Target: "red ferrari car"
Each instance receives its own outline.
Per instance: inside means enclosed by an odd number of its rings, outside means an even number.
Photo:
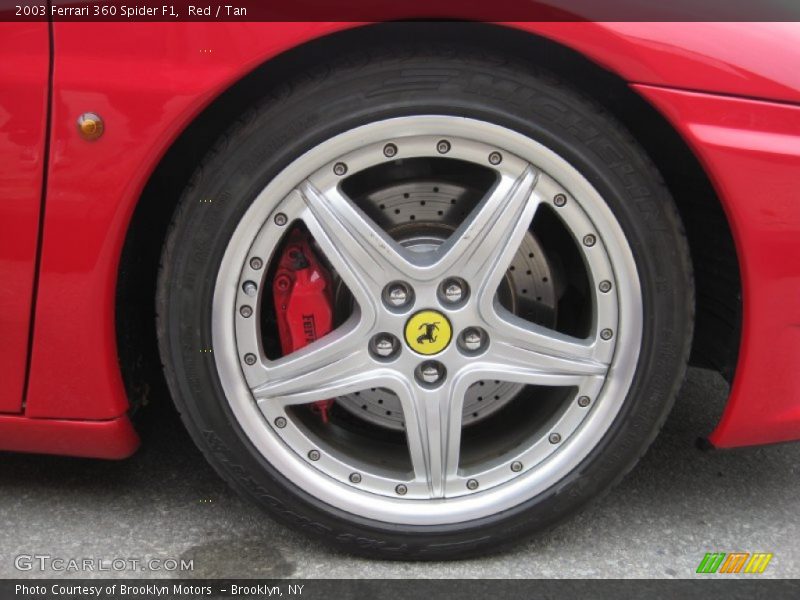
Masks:
[[[630,470],[655,437],[675,400],[688,363],[720,370],[733,384],[723,416],[698,435],[718,449],[800,439],[800,26],[787,23],[268,23],[97,23],[41,20],[0,25],[0,450],[123,459],[137,450],[136,420],[164,379],[187,428],[220,475],[278,519],[351,551],[378,557],[437,558],[482,554],[553,523],[596,497]]]

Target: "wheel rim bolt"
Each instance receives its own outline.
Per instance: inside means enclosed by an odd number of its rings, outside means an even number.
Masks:
[[[553,444],[557,444],[561,442],[561,435],[557,433],[551,433],[548,438],[550,443]]]
[[[256,283],[252,281],[247,281],[243,284],[242,288],[245,294],[251,297],[257,295],[258,287]]]
[[[333,170],[333,172],[338,176],[342,176],[346,173],[348,169],[346,164],[342,162],[338,162],[334,165]]]
[[[612,286],[611,282],[607,280],[602,280],[598,285],[599,290],[604,293],[605,293],[609,292],[612,288]]]
[[[466,284],[456,279],[448,279],[443,282],[440,293],[446,303],[453,304],[459,304],[466,296]]]
[[[590,405],[590,398],[587,396],[580,396],[578,399],[578,404],[579,406],[584,408]]]
[[[275,426],[278,428],[285,428],[287,421],[284,417],[277,417],[274,422]]]
[[[402,484],[400,484],[396,486],[395,490],[397,494],[402,496],[406,494],[408,490],[406,485]]]
[[[406,284],[400,283],[396,283],[394,284],[390,284],[386,289],[384,295],[384,299],[387,304],[394,308],[400,308],[409,303],[411,295],[410,289]]]
[[[352,483],[357,484],[361,482],[362,478],[361,474],[357,473],[352,473],[349,477],[349,479]]]
[[[596,242],[596,237],[592,234],[588,234],[584,236],[583,241],[584,245],[588,247],[594,246]]]
[[[607,328],[600,331],[600,337],[604,340],[610,340],[613,336],[613,330]]]
[[[470,490],[474,491],[475,490],[479,487],[479,483],[477,480],[473,479],[469,479],[466,484],[466,487]]]
[[[397,153],[397,149],[396,145],[390,143],[390,144],[385,145],[383,151],[384,155],[389,158],[394,157]]]
[[[515,461],[511,463],[510,467],[513,472],[519,472],[522,470],[523,466],[522,462],[518,461]]]
[[[244,356],[244,361],[247,365],[251,365],[251,366],[255,364],[257,360],[256,356],[253,354],[249,353]]]
[[[488,159],[489,163],[493,165],[497,165],[501,163],[502,161],[502,155],[498,152],[492,152],[491,154],[490,152]]]
[[[566,206],[565,205],[567,201],[566,195],[560,193],[555,195],[553,202],[554,202],[555,206],[560,207]]]
[[[461,344],[464,349],[470,352],[474,352],[480,350],[484,345],[486,337],[480,328],[472,327],[463,331],[461,337]]]
[[[317,450],[310,450],[308,454],[308,458],[312,461],[317,461],[319,460],[321,456],[319,451]]]
[[[373,352],[378,356],[382,358],[387,358],[393,355],[399,346],[395,337],[390,334],[378,334],[373,340]]]
[[[418,375],[422,382],[428,384],[434,384],[441,380],[443,374],[443,370],[437,361],[429,361],[420,365]]]
[[[253,312],[252,308],[251,307],[247,305],[243,305],[240,309],[240,313],[244,318],[248,318],[252,316]]]
[[[283,213],[278,213],[274,218],[275,225],[282,226],[286,225],[287,221],[288,221],[287,216]]]
[[[437,151],[442,154],[448,153],[451,148],[451,147],[450,143],[446,140],[442,140],[437,143]]]
[[[263,266],[263,262],[260,258],[256,257],[253,257],[250,261],[250,265],[252,269],[256,270],[260,270]]]

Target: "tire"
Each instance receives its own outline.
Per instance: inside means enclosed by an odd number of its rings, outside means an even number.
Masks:
[[[689,352],[694,313],[692,273],[686,241],[677,211],[656,169],[628,132],[597,104],[528,64],[458,48],[428,46],[376,51],[370,56],[339,60],[318,71],[295,78],[241,118],[216,145],[196,171],[179,204],[163,251],[157,295],[158,333],[163,364],[172,396],[192,437],[221,476],[276,519],[346,551],[374,558],[439,559],[484,555],[560,521],[606,491],[634,466],[659,431],[682,384]],[[641,333],[613,347],[614,372],[631,371],[614,398],[598,391],[573,438],[547,437],[569,466],[544,476],[535,469],[485,490],[482,479],[473,495],[443,501],[454,509],[412,517],[403,507],[414,500],[371,495],[344,482],[326,486],[315,465],[296,452],[285,456],[265,451],[265,441],[281,434],[270,420],[247,419],[232,385],[247,385],[247,370],[236,349],[241,339],[218,331],[239,325],[238,316],[218,316],[219,302],[240,302],[236,286],[223,286],[234,247],[254,245],[252,232],[273,222],[277,198],[265,198],[262,191],[276,181],[284,181],[303,157],[326,148],[325,142],[371,124],[411,123],[412,127],[395,130],[399,140],[431,114],[455,128],[474,123],[507,138],[521,153],[532,147],[571,174],[560,179],[545,171],[535,185],[564,185],[567,208],[579,205],[593,223],[608,222],[607,230],[622,236],[596,234],[616,277],[611,294],[597,294],[589,274],[586,297],[598,303],[616,294],[619,321],[630,318]],[[519,399],[534,388],[525,387],[496,411],[498,416],[525,402]],[[477,510],[479,499],[521,487],[529,486]],[[554,414],[575,410],[575,398],[554,401]],[[586,238],[576,237],[576,253],[592,253]],[[561,214],[551,197],[543,197],[547,214]],[[422,360],[400,342],[402,358]],[[434,480],[450,484],[429,473],[428,490],[438,494]],[[266,311],[271,299],[265,284],[260,307]],[[341,409],[341,418],[351,424],[360,418]],[[298,432],[316,431],[313,416]],[[347,505],[345,495],[366,501]],[[614,262],[615,243],[624,259]],[[408,377],[409,390],[423,385]],[[502,151],[503,167],[514,158]],[[372,421],[363,428],[384,431]],[[557,301],[558,315],[570,312]],[[434,453],[432,441],[422,452]],[[557,269],[556,258],[544,266]],[[633,335],[621,329],[612,336]],[[626,347],[639,349],[628,357]],[[623,291],[633,299],[625,305]],[[602,386],[611,386],[609,373]],[[456,324],[457,310],[449,318]]]

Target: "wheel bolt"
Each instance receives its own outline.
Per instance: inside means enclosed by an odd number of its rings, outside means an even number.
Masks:
[[[256,270],[260,270],[263,266],[263,262],[261,259],[257,257],[253,257],[250,261],[250,265],[252,269]]]
[[[287,217],[284,213],[277,213],[279,214],[275,215],[274,220],[275,224],[279,226],[285,226],[288,220]]]
[[[252,281],[247,281],[243,284],[242,288],[245,294],[252,297],[256,295],[258,288],[256,283]]]
[[[251,317],[253,313],[253,311],[251,307],[247,305],[243,305],[240,309],[240,313],[242,317],[247,318]]]
[[[410,302],[412,295],[410,288],[405,283],[390,283],[384,290],[383,297],[386,304],[393,308],[400,308],[406,305]]]
[[[372,341],[372,350],[375,355],[382,358],[388,358],[395,354],[399,346],[399,344],[396,338],[390,334],[377,334]]]
[[[598,285],[599,290],[604,293],[605,293],[609,292],[612,288],[612,286],[611,282],[607,280],[602,280]]]
[[[349,477],[349,479],[352,483],[357,484],[361,482],[362,480],[362,476],[358,473],[352,473]]]
[[[317,461],[319,460],[321,456],[319,451],[317,450],[312,450],[308,452],[308,458],[312,461]]]
[[[522,470],[523,466],[522,462],[518,461],[515,461],[511,463],[510,467],[513,472],[519,472]]]
[[[553,433],[549,435],[549,440],[551,444],[557,444],[561,442],[561,438],[560,434],[556,433]]]
[[[553,201],[556,207],[564,207],[567,201],[566,195],[560,193],[555,195]]]
[[[333,172],[338,176],[343,176],[347,171],[347,166],[346,164],[341,162],[337,162],[333,167]]]
[[[396,145],[390,143],[384,146],[383,152],[385,156],[390,158],[395,156],[397,153],[397,149]]]
[[[488,159],[489,163],[493,165],[497,165],[501,163],[502,161],[502,155],[498,152],[493,152],[489,154]]]
[[[437,143],[437,151],[442,154],[448,153],[451,148],[451,147],[450,143],[446,140],[442,140]]]
[[[255,364],[257,360],[257,358],[254,354],[250,353],[249,353],[244,356],[244,360],[247,365],[251,365],[251,366]]]
[[[596,242],[596,237],[592,234],[588,234],[584,236],[583,241],[584,245],[588,247],[594,246]]]
[[[275,426],[278,428],[285,428],[287,423],[287,420],[283,417],[277,417],[274,422]]]
[[[600,337],[604,340],[610,340],[613,336],[613,330],[607,328],[600,331]]]
[[[590,405],[590,398],[587,396],[580,396],[577,401],[577,402],[579,406],[584,408]]]
[[[444,369],[441,364],[435,361],[428,361],[423,363],[418,367],[417,374],[418,379],[422,382],[429,385],[434,384],[440,381],[444,374]]]
[[[477,480],[473,479],[469,479],[466,483],[466,487],[470,490],[474,491],[475,490],[479,487],[479,483]]]
[[[395,490],[397,494],[402,496],[406,494],[408,490],[406,485],[402,484],[400,484],[396,486]]]
[[[460,344],[464,350],[471,352],[475,352],[481,349],[484,345],[487,337],[483,331],[476,327],[470,327],[463,331],[460,337]]]
[[[441,299],[450,304],[458,304],[467,296],[467,288],[466,283],[461,280],[453,278],[444,281],[440,289]]]

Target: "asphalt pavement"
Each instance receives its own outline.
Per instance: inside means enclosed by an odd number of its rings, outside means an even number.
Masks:
[[[775,555],[762,577],[800,577],[800,444],[706,452],[696,449],[695,441],[719,415],[728,389],[718,374],[692,369],[676,406],[657,441],[635,469],[613,491],[568,522],[501,555],[466,561],[434,563],[369,561],[337,553],[268,519],[261,511],[232,492],[207,465],[170,409],[155,410],[143,429],[143,448],[128,461],[112,462],[29,455],[0,454],[0,577],[151,577],[432,578],[583,577],[692,578],[705,552],[770,552]],[[17,559],[21,556],[47,556],[66,559],[193,560],[193,572],[141,571],[141,567],[101,572],[38,571],[42,559]]]

